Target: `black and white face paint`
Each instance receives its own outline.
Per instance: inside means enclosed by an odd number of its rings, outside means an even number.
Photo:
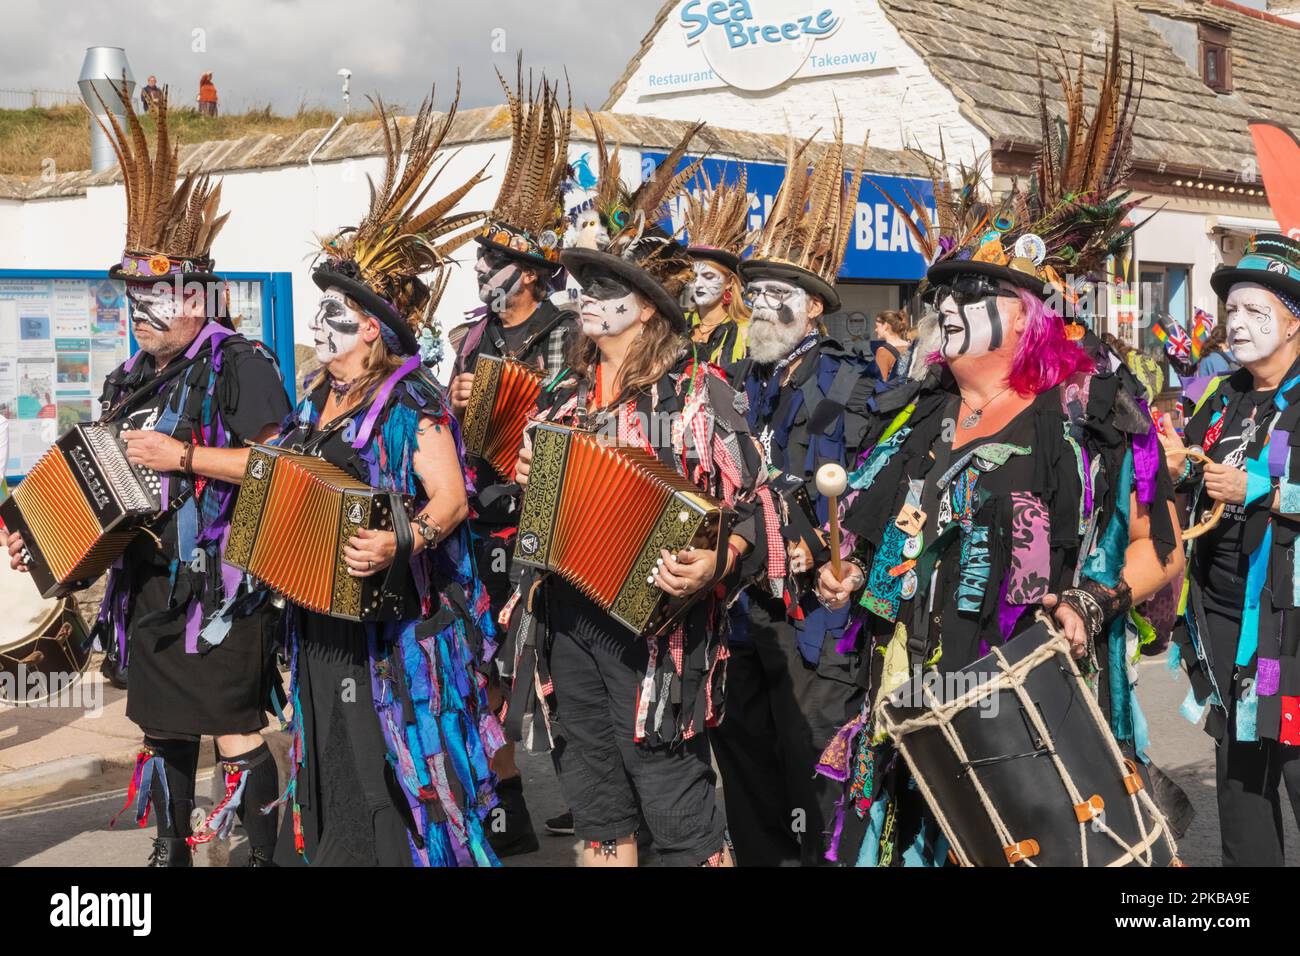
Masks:
[[[154,330],[160,333],[168,332],[175,320],[182,312],[182,302],[170,284],[162,284],[152,287],[127,284],[126,293],[131,306],[132,322],[137,325],[146,324]]]
[[[706,259],[693,262],[694,278],[691,285],[690,304],[699,311],[710,309],[722,299],[727,279],[720,267]]]
[[[1247,365],[1264,360],[1274,354],[1286,341],[1292,315],[1274,294],[1263,286],[1253,283],[1239,283],[1232,287],[1226,301],[1226,343],[1237,362]]]
[[[583,333],[593,339],[621,334],[638,321],[641,309],[636,293],[620,281],[610,276],[597,276],[590,279],[583,285],[581,300],[581,324]]]
[[[322,364],[326,364],[351,350],[358,340],[365,317],[363,313],[349,306],[343,294],[333,288],[323,293],[318,310],[310,326],[314,336],[316,356]]]
[[[999,304],[1000,296],[990,295],[959,305],[950,294],[940,303],[941,353],[948,361],[960,356],[980,356],[996,350],[1001,347],[1004,335],[1004,321]]]
[[[751,322],[748,337],[749,355],[762,365],[776,362],[790,354],[811,331],[813,326],[809,316],[809,296],[802,288],[778,279],[764,279],[751,282],[746,286],[745,295],[752,308]]]
[[[479,298],[481,302],[498,311],[504,308],[520,280],[522,273],[521,267],[507,256],[493,249],[480,249],[475,267]]]

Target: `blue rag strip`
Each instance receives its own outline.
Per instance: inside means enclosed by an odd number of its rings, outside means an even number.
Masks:
[[[1239,636],[1235,663],[1240,667],[1248,666],[1255,654],[1258,646],[1258,632],[1261,600],[1267,575],[1269,553],[1271,549],[1273,528],[1271,520],[1260,544],[1249,558],[1241,628]]]

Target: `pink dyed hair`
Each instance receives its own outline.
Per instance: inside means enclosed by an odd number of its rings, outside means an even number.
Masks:
[[[1095,371],[1095,362],[1081,346],[1066,337],[1063,319],[1034,294],[1019,288],[1017,293],[1025,312],[1025,328],[1017,345],[1009,376],[1009,384],[1019,395],[1026,396],[1040,394],[1077,373]],[[929,358],[931,363],[945,361],[941,353],[935,351]]]

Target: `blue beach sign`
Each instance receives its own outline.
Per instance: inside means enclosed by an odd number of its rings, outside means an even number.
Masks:
[[[928,179],[877,175],[864,176],[858,198],[853,229],[839,277],[848,280],[918,281],[925,273],[926,264],[904,219],[881,194],[881,189],[907,209],[912,207],[906,195],[912,196],[929,208],[932,222],[935,216],[933,185]],[[750,227],[758,228],[770,210],[785,174],[785,165],[753,162],[744,163],[710,158],[705,160],[702,167],[710,182],[735,181],[742,167],[746,172],[746,182],[751,202]],[[666,153],[642,151],[643,173],[651,171],[666,158]],[[682,221],[681,202],[673,215],[675,227],[680,228]],[[683,168],[694,160],[685,156],[678,167]]]

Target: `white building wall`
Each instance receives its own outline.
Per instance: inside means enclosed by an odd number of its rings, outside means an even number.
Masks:
[[[960,114],[958,102],[945,86],[935,80],[919,55],[901,37],[875,0],[855,0],[842,4],[848,16],[856,16],[879,43],[891,66],[877,71],[793,80],[774,90],[757,93],[725,88],[652,95],[644,93],[646,75],[671,71],[675,66],[664,44],[656,44],[649,49],[611,110],[688,121],[703,119],[730,128],[779,133],[806,130],[822,127],[824,137],[831,132],[836,102],[844,118],[846,142],[859,143],[868,131],[871,146],[895,150],[916,146],[937,156],[941,131],[948,156],[981,155],[991,147],[988,138]],[[664,22],[660,32],[681,30],[676,12]]]

